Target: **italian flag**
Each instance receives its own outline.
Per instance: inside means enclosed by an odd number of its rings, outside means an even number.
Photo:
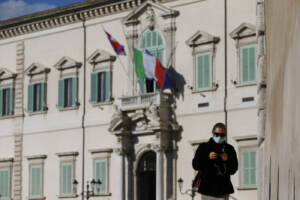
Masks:
[[[155,79],[158,85],[161,89],[164,89],[164,85],[168,85],[164,82],[170,79],[167,79],[167,77],[165,81],[166,73],[167,75],[166,70],[161,63],[159,59],[155,57],[147,50],[143,52],[135,48],[133,48],[134,58],[136,69],[137,77],[140,78]]]

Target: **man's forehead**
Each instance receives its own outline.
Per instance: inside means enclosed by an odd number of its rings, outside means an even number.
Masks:
[[[224,132],[225,131],[224,128],[220,127],[218,127],[214,130],[217,132]]]

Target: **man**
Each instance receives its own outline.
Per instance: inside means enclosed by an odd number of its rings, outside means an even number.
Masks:
[[[212,132],[213,136],[208,142],[202,143],[199,145],[192,163],[194,169],[201,172],[201,183],[198,191],[201,195],[202,200],[228,200],[230,194],[234,192],[234,190],[230,179],[230,175],[232,175],[236,172],[238,167],[238,163],[236,153],[232,145],[226,143],[226,126],[222,123],[218,123],[213,126]]]

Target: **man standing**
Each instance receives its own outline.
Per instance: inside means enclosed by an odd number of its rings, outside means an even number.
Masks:
[[[236,172],[238,167],[238,163],[236,153],[233,146],[226,143],[226,126],[222,123],[218,123],[213,126],[212,132],[213,136],[208,142],[202,143],[199,145],[192,163],[194,169],[201,172],[201,183],[198,191],[201,195],[202,200],[228,200],[230,194],[234,192],[234,190],[230,179],[230,175],[232,175]]]

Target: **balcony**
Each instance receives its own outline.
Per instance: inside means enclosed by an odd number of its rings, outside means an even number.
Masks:
[[[129,96],[121,97],[120,100],[119,107],[122,111],[126,111],[143,109],[147,108],[152,104],[159,106],[161,103],[166,102],[166,103],[170,101],[171,97],[171,95],[170,94],[162,93],[147,93],[145,94],[141,94],[133,96]]]

